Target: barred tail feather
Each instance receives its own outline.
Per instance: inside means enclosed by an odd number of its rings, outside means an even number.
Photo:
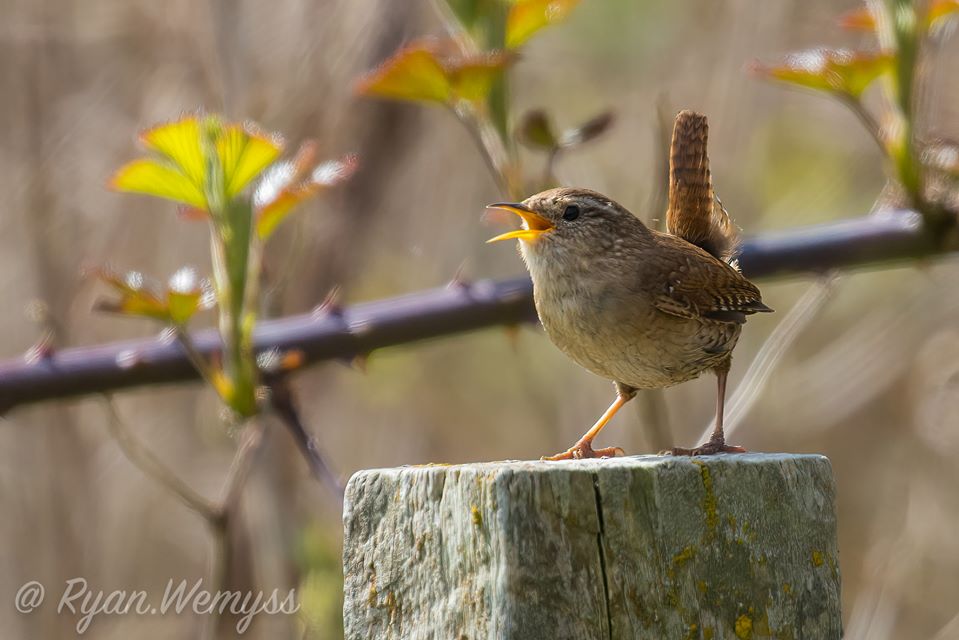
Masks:
[[[670,152],[669,192],[666,225],[668,232],[702,248],[719,259],[729,260],[735,252],[737,241],[736,230],[724,208],[713,191],[707,150],[708,134],[708,124],[705,116],[691,111],[680,111],[675,120]]]

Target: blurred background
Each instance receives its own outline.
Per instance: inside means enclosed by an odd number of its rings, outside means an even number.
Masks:
[[[165,278],[185,264],[209,272],[208,228],[178,218],[169,202],[108,192],[104,183],[114,169],[137,154],[136,131],[200,107],[284,133],[290,147],[308,136],[319,140],[321,157],[358,152],[363,168],[348,185],[306,206],[267,248],[267,264],[280,264],[268,302],[274,316],[309,311],[337,284],[347,304],[445,285],[459,269],[468,278],[516,276],[525,272],[514,246],[483,244],[497,229],[483,222],[483,205],[498,199],[497,188],[464,129],[444,110],[354,97],[354,81],[409,39],[443,30],[438,13],[427,0],[140,1],[2,0],[0,30],[0,223],[0,357],[18,357],[44,332],[35,319],[37,302],[46,306],[60,346],[89,344],[157,333],[152,323],[91,313],[103,286],[80,277],[83,265],[107,263]],[[882,160],[865,130],[839,103],[757,81],[744,71],[748,62],[818,45],[862,46],[869,38],[842,32],[834,21],[853,1],[584,0],[565,23],[538,34],[511,73],[517,112],[545,106],[560,126],[572,126],[609,107],[617,116],[612,132],[560,160],[556,172],[564,183],[603,191],[648,220],[660,216],[665,148],[657,109],[693,108],[709,115],[713,179],[725,205],[747,235],[869,213],[884,183]],[[832,459],[838,484],[841,565],[847,638],[959,638],[959,467],[959,309],[957,260],[950,257],[843,275],[828,303],[779,362],[759,399],[729,439],[754,450],[823,453]],[[610,402],[611,385],[575,366],[532,325],[513,334],[497,329],[372,353],[364,369],[328,362],[294,378],[304,417],[336,472],[346,478],[357,469],[419,463],[531,458],[566,448]],[[53,585],[80,575],[99,588],[161,592],[169,579],[206,577],[212,546],[203,521],[129,463],[110,436],[102,397],[24,407],[0,418],[0,638],[73,638],[76,619],[45,607],[28,617],[8,606],[19,586],[30,579]],[[246,637],[338,638],[341,634],[340,503],[327,488],[314,482],[287,432],[271,428],[245,497],[251,580],[268,588],[296,586],[303,609],[295,616],[260,616]],[[116,395],[116,406],[127,427],[201,494],[216,497],[236,447],[234,434],[222,424],[217,397],[199,384],[132,390]],[[666,427],[676,444],[692,446],[712,417],[715,381],[708,376],[629,405],[600,438],[634,453],[653,451]],[[768,336],[813,281],[793,279],[759,282],[773,315],[751,318],[733,360],[732,389]],[[87,637],[194,637],[200,619],[184,615],[98,617]],[[943,137],[959,137],[959,82],[936,71],[925,127]],[[936,68],[949,69],[957,51],[948,39]]]

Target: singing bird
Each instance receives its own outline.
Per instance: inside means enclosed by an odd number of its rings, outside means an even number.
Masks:
[[[705,371],[713,371],[717,378],[717,409],[714,431],[707,442],[693,449],[673,448],[674,455],[705,455],[746,450],[726,443],[723,430],[723,407],[731,355],[748,314],[773,311],[762,302],[759,289],[742,275],[733,260],[737,241],[735,229],[712,188],[707,151],[707,120],[702,114],[682,110],[676,117],[671,144],[666,233],[649,228],[628,210],[600,193],[579,188],[558,188],[539,193],[520,203],[495,203],[489,207],[513,212],[523,220],[522,228],[492,238],[489,242],[515,239],[533,282],[535,308],[550,340],[582,367],[615,383],[616,399],[595,423],[569,450],[543,459],[556,460],[610,456],[623,453],[618,447],[594,449],[591,442],[616,413],[642,389],[664,388],[696,378]]]

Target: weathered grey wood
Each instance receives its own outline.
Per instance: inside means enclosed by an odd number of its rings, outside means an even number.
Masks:
[[[840,590],[833,480],[829,461],[820,455],[744,454],[689,459],[653,456],[555,463],[511,462],[450,466],[409,467],[358,472],[349,482],[344,513],[345,627],[347,640],[390,639],[480,640],[595,639],[832,639],[841,637]]]

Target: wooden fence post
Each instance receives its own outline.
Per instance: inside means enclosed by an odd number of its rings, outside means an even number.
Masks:
[[[841,637],[840,592],[833,477],[828,459],[816,455],[744,454],[696,458],[648,456],[555,463],[509,462],[359,471],[349,482],[344,513],[345,629],[347,640],[394,639],[476,640],[643,639],[832,639]]]

